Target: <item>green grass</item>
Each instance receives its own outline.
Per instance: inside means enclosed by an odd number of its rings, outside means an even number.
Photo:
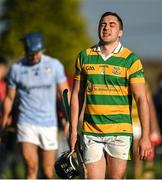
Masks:
[[[147,169],[146,166],[146,162],[144,162],[143,167],[143,174],[141,178],[142,179],[144,179],[144,175],[147,173],[152,174],[154,175],[154,179],[162,179],[162,158],[160,163],[160,159],[159,161],[155,161],[154,164],[153,168]],[[133,175],[133,162],[131,161],[128,162],[127,175],[127,179],[131,179],[134,178]]]
[[[154,164],[153,170],[152,170],[154,174],[154,179],[162,179],[162,163],[159,159],[159,161],[156,161]],[[20,179],[24,179],[25,177],[25,171],[24,167],[23,162],[19,162],[19,164],[18,164],[16,169],[18,176],[17,178]],[[127,175],[127,179],[133,179],[133,162],[131,161],[128,162]],[[14,177],[12,175],[12,170],[9,168],[7,168],[4,174],[4,178],[7,179],[13,179]],[[53,177],[56,179],[59,177],[56,175]],[[145,168],[145,164],[144,162],[144,166]]]
[[[19,162],[19,164],[17,164],[16,168],[17,178],[20,179],[24,179],[25,177],[25,170],[23,162]],[[4,174],[5,179],[12,179],[16,177],[13,177],[12,170],[11,168],[7,168]]]

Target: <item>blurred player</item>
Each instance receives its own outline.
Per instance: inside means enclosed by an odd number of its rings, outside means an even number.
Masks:
[[[0,115],[1,117],[2,109],[2,105],[4,101],[6,94],[6,77],[8,68],[7,65],[7,60],[4,56],[0,56]]]
[[[141,125],[138,114],[136,102],[135,101],[133,97],[132,109],[132,113],[133,131],[133,162],[134,162],[133,166],[134,178],[145,178],[143,177],[149,178],[153,178],[153,171],[145,172],[144,172],[145,170],[144,169],[149,167],[150,169],[153,168],[153,162],[155,154],[155,145],[159,144],[161,140],[160,137],[160,131],[158,122],[156,114],[153,100],[147,84],[147,88],[146,86],[147,92],[147,97],[149,105],[150,113],[150,136],[152,147],[152,151],[150,155],[148,156],[147,160],[150,160],[145,163],[145,168],[144,166],[144,162],[139,159],[138,150],[138,144],[141,137]]]
[[[56,102],[56,93],[57,87],[62,95],[63,89],[68,89],[67,79],[64,72],[64,67],[60,61],[44,54],[43,53],[45,49],[44,43],[42,35],[38,32],[32,32],[25,35],[23,39],[24,48],[25,52],[25,56],[19,61],[11,67],[8,78],[8,93],[4,103],[4,112],[3,117],[1,123],[1,127],[6,127],[9,123],[9,119],[15,97],[16,93],[18,93],[19,101],[19,114],[17,124],[17,135],[18,141],[21,145],[22,153],[23,158],[27,167],[26,178],[31,179],[36,179],[38,171],[39,163],[39,151],[42,164],[41,163],[44,174],[44,178],[52,178],[54,171],[54,164],[56,155],[56,151],[58,147],[57,132],[58,128],[57,127]]]

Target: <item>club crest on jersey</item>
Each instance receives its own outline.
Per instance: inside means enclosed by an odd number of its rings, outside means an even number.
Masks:
[[[113,67],[112,72],[112,73],[117,75],[121,74],[122,71],[120,67]]]

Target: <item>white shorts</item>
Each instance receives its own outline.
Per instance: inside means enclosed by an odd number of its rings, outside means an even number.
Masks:
[[[127,160],[130,158],[130,149],[132,142],[132,138],[129,136],[108,136],[102,137],[86,135],[83,135],[83,150],[84,162],[87,163],[91,163],[99,161],[101,159],[105,152],[109,154],[112,158],[113,157],[120,159]]]
[[[57,128],[55,127],[45,127],[34,125],[33,125],[26,123],[20,123],[22,124],[18,124],[17,129],[17,136],[18,142],[27,142],[38,145],[41,148],[45,150],[54,150],[58,149],[58,145]]]
[[[134,139],[140,139],[141,135],[141,125],[136,123],[133,123],[132,127],[133,129],[133,135]]]

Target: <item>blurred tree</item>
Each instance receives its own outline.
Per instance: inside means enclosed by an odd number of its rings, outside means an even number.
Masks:
[[[86,48],[89,44],[90,40],[85,29],[84,18],[79,14],[80,10],[80,0],[36,0],[32,1],[26,0],[4,0],[4,12],[1,16],[1,20],[6,20],[6,28],[2,33],[0,45],[0,53],[6,54],[14,61],[21,57],[23,54],[23,48],[20,40],[24,35],[26,33],[32,31],[37,31],[41,32],[44,37],[46,46],[46,53],[61,60],[65,66],[68,73],[71,72],[77,54],[82,48]]]

